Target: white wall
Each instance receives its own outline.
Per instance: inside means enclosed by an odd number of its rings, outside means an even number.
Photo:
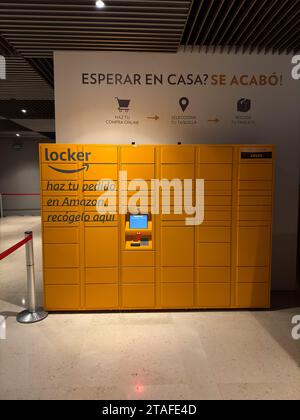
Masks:
[[[298,185],[300,169],[300,126],[299,109],[300,83],[291,79],[291,56],[253,55],[201,54],[188,51],[175,54],[92,52],[77,53],[73,52],[55,52],[55,80],[56,134],[58,143],[108,143],[127,144],[134,140],[138,143],[158,144],[163,143],[176,143],[180,140],[184,143],[245,143],[275,144],[277,148],[276,190],[275,205],[273,253],[273,289],[294,289],[296,285],[297,234],[298,212]],[[122,75],[138,73],[144,81],[146,74],[163,74],[165,84],[154,86],[142,84],[138,86],[98,84],[82,84],[82,73],[122,73]],[[234,76],[249,75],[249,81],[252,75],[271,75],[275,72],[283,81],[275,86],[238,86],[229,84]],[[206,84],[194,86],[171,86],[166,83],[167,76],[174,73],[185,75],[189,73],[204,75],[208,75]],[[246,114],[237,113],[236,104],[240,98],[248,98],[252,100],[252,110]],[[196,118],[197,123],[193,125],[171,125],[172,116],[179,118],[188,116]],[[128,113],[118,111],[115,97],[131,99],[130,108]],[[226,75],[226,86],[212,86],[212,75]],[[177,102],[182,97],[188,97],[191,103],[184,113]],[[244,116],[249,117],[250,125],[234,125],[232,121]],[[121,115],[127,115],[126,119],[130,124],[108,124],[108,121],[118,121]],[[159,116],[158,120],[147,119],[146,116]],[[207,122],[218,117],[219,123]],[[131,123],[138,120],[138,126]]]

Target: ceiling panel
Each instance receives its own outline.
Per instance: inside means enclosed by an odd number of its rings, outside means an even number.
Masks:
[[[68,1],[63,0],[47,1],[20,1],[0,2],[0,22],[1,32],[6,40],[19,52],[25,57],[34,57],[51,58],[53,50],[104,50],[161,51],[177,52],[190,8],[191,0],[170,1],[162,0],[151,1],[147,0],[137,0],[123,1],[107,0],[105,9],[96,9],[94,0]]]
[[[232,51],[236,52],[251,53],[255,52],[264,53],[270,52],[275,53],[300,52],[300,0],[194,0],[182,39],[182,45],[191,45],[205,51],[212,47],[214,51],[219,50],[228,52]]]
[[[54,95],[51,87],[31,65],[21,56],[10,56],[6,58],[6,80],[0,80],[0,100],[6,100],[12,99],[21,100],[53,100]]]

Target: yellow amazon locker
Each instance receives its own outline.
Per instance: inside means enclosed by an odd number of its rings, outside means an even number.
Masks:
[[[265,308],[270,306],[273,200],[275,158],[273,145],[152,145],[146,146],[40,144],[40,157],[44,295],[45,307],[51,311],[102,310],[216,309]],[[185,213],[174,214],[174,191],[171,190],[171,214],[161,214],[166,207],[165,199],[169,191],[159,192],[159,214],[152,213],[151,179],[169,179],[192,179],[194,185],[186,191],[186,196],[196,205],[195,179],[204,179],[204,204],[200,209],[205,215],[201,225],[187,225],[186,218],[193,216]],[[119,185],[119,170],[126,171],[128,182],[136,178],[145,180],[141,195],[147,199],[147,203],[139,202],[139,212],[131,214],[126,204],[118,208],[120,191],[127,191],[129,199],[136,193],[128,184]],[[116,210],[106,198],[107,209],[97,212],[95,201],[104,192],[115,198]],[[115,181],[98,184],[100,179]]]

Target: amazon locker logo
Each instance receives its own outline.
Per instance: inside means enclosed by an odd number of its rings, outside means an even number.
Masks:
[[[56,161],[72,163],[83,162],[82,167],[78,169],[64,169],[58,168],[52,165],[48,165],[51,169],[57,172],[68,174],[70,174],[89,170],[89,164],[85,163],[90,159],[91,152],[80,152],[72,151],[69,147],[67,150],[59,152],[55,151],[49,152],[48,148],[45,148],[45,161],[50,162],[58,162]]]

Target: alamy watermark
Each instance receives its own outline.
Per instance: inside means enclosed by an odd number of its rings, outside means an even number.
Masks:
[[[292,63],[294,66],[292,70],[292,78],[295,80],[300,80],[300,55],[295,55],[292,59]]]
[[[6,60],[4,56],[0,55],[0,80],[5,80],[6,78]]]
[[[0,315],[0,340],[2,340],[6,339],[6,318],[4,316]]]
[[[291,322],[295,326],[292,329],[292,338],[295,340],[300,340],[300,315],[297,315],[293,317]]]
[[[185,224],[189,226],[201,225],[204,220],[204,179],[198,179],[195,180],[187,179],[182,180],[178,179],[166,180],[168,179],[153,179],[149,182],[142,179],[136,179],[128,181],[127,171],[119,171],[119,177],[118,188],[115,181],[111,180],[100,180],[97,186],[97,190],[103,192],[97,200],[96,207],[98,213],[123,214],[132,213],[130,214],[150,213],[155,215],[162,214],[175,214],[180,215],[184,214],[190,217],[185,217]]]

